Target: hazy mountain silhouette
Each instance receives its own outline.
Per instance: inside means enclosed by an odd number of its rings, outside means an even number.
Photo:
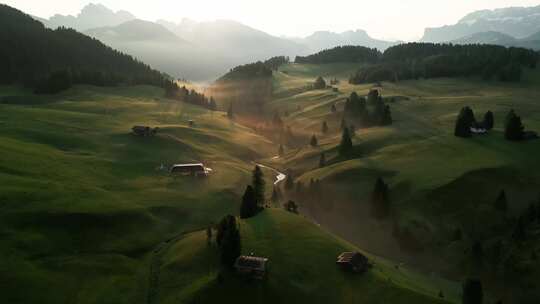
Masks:
[[[426,28],[422,41],[427,42],[444,42],[459,39],[473,34],[485,32],[499,32],[516,38],[521,39],[534,34],[540,31],[540,5],[533,7],[514,7],[491,10],[483,10],[474,12],[467,15],[456,24],[435,28]]]
[[[47,27],[54,28],[61,26],[73,28],[79,31],[82,31],[93,28],[107,26],[114,26],[130,20],[136,19],[137,18],[127,11],[122,11],[115,12],[100,4],[87,4],[77,16],[56,14],[48,19],[38,18],[38,20],[43,22]]]
[[[338,33],[327,31],[320,31],[316,32],[311,35],[304,38],[297,38],[293,40],[300,44],[306,45],[309,49],[311,54],[324,49],[329,49],[337,46],[352,45],[357,45],[372,48],[376,48],[382,51],[398,43],[375,39],[369,36],[365,30],[357,30],[355,31],[349,31]]]
[[[477,33],[454,40],[449,41],[456,44],[490,44],[506,46],[530,48],[536,50],[540,50],[540,32],[537,33],[522,39],[518,39],[506,34],[498,32],[490,31],[488,32],[483,32]]]

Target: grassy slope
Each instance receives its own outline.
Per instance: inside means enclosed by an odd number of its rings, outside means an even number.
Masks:
[[[272,303],[292,302],[304,303],[444,303],[437,297],[440,289],[446,295],[446,299],[457,303],[457,285],[417,275],[406,268],[395,268],[393,264],[384,260],[371,257],[375,265],[366,275],[353,275],[341,272],[334,263],[335,258],[340,252],[358,249],[350,244],[329,234],[302,217],[275,209],[269,209],[254,218],[240,222],[243,252],[265,256],[270,259],[268,279],[261,282],[249,282],[224,271],[224,280],[221,284],[215,280],[219,269],[219,259],[215,245],[207,245],[205,232],[190,233],[172,247],[164,258],[161,303],[197,302]]]
[[[526,129],[540,131],[538,71],[526,71],[524,81],[518,84],[479,81],[474,79],[437,79],[383,84],[382,92],[384,96],[407,96],[411,100],[400,100],[391,104],[394,121],[392,126],[358,130],[355,140],[356,158],[343,162],[338,159],[334,148],[340,141],[339,128],[343,101],[353,90],[362,95],[366,95],[372,85],[351,86],[347,82],[347,73],[343,67],[339,73],[334,65],[294,65],[285,66],[286,75],[277,74],[275,82],[279,90],[289,90],[291,96],[276,99],[270,106],[273,110],[290,111],[285,123],[292,126],[293,133],[308,136],[315,133],[322,144],[317,148],[305,147],[288,151],[284,158],[268,161],[283,168],[292,168],[304,174],[298,180],[308,182],[311,178],[320,179],[337,198],[322,210],[312,212],[318,221],[340,235],[378,254],[414,262],[427,269],[441,269],[454,273],[463,256],[463,250],[468,249],[473,239],[493,238],[492,226],[500,224],[501,217],[494,213],[491,206],[501,188],[507,190],[512,216],[521,213],[529,202],[538,197],[540,185],[539,160],[534,155],[540,154],[540,141],[512,143],[504,140],[502,123],[507,112],[513,107],[521,116]],[[392,188],[392,198],[399,226],[408,227],[430,252],[426,255],[417,253],[411,255],[392,240],[392,224],[373,221],[366,214],[368,210],[367,202],[375,180],[382,175]],[[488,136],[462,140],[453,136],[454,122],[459,109],[464,106],[471,106],[479,120],[488,109],[495,113],[495,128]],[[338,94],[325,90],[313,91],[296,94],[293,87],[311,80],[318,75],[326,75],[328,79],[335,77],[341,80]],[[448,241],[456,227],[465,230],[465,241],[456,243]],[[327,158],[338,162],[321,169],[317,169],[319,156],[324,150]],[[331,131],[327,136],[320,134],[322,120],[327,120]],[[330,114],[330,105],[336,101],[338,114]],[[311,202],[304,204],[304,211],[315,209]],[[369,229],[370,235],[360,233]]]
[[[183,230],[206,225],[227,213],[236,212],[241,189],[249,180],[250,161],[264,156],[268,143],[247,129],[230,122],[220,113],[211,113],[198,107],[162,99],[163,91],[157,88],[143,87],[107,88],[77,87],[58,96],[37,97],[17,88],[7,87],[0,89],[0,96],[23,96],[9,101],[13,104],[0,104],[0,121],[3,131],[0,137],[0,183],[2,187],[0,194],[0,274],[4,300],[13,303],[67,303],[130,303],[143,301],[147,283],[145,254],[163,240]],[[156,170],[162,162],[167,165],[186,161],[205,161],[215,172],[208,179],[170,178],[165,171]],[[161,127],[158,137],[138,138],[128,134],[135,123]],[[196,128],[186,127],[189,119],[195,120]]]

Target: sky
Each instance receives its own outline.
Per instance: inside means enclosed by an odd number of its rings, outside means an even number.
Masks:
[[[337,32],[359,29],[364,29],[374,38],[411,41],[421,37],[425,28],[454,24],[462,17],[475,10],[500,8],[514,6],[531,6],[540,5],[540,0],[375,0],[334,0],[328,1],[306,0],[157,0],[147,1],[119,0],[99,0],[92,3],[100,3],[115,11],[125,9],[141,19],[152,21],[162,19],[178,22],[185,18],[201,21],[220,19],[231,19],[277,36],[286,36],[303,37],[319,30],[327,30]],[[1,2],[33,15],[41,17],[49,17],[55,14],[76,15],[90,1],[72,0],[0,0]]]

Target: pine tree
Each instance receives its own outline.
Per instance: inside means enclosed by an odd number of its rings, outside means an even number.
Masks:
[[[332,103],[331,108],[331,113],[335,113],[337,110],[336,105],[335,107],[335,103]]]
[[[315,135],[312,135],[312,136],[310,140],[310,144],[312,147],[316,147],[318,145],[318,141]]]
[[[278,154],[280,157],[284,155],[284,149],[282,144],[279,145]]]
[[[475,122],[474,114],[472,110],[468,107],[465,107],[461,109],[461,110],[456,121],[454,133],[455,136],[460,137],[471,137],[472,134],[470,129],[473,125]]]
[[[494,124],[494,117],[492,112],[491,111],[487,111],[484,116],[484,117],[482,125],[486,130],[490,130],[493,128]]]
[[[242,198],[242,201],[240,209],[240,217],[244,219],[249,218],[256,215],[259,209],[256,199],[255,192],[252,186],[248,185],[246,189]]]
[[[372,195],[371,200],[372,206],[372,210],[375,217],[380,219],[385,217],[389,215],[390,209],[390,203],[388,191],[388,185],[379,177],[376,181]]]
[[[320,76],[318,76],[313,86],[315,90],[316,89],[322,89],[326,88],[326,83],[324,79]]]
[[[289,170],[287,174],[287,176],[285,182],[285,189],[289,191],[293,189],[294,185],[294,178],[293,173]]]
[[[221,260],[222,264],[228,267],[233,267],[234,263],[241,253],[241,242],[240,233],[236,225],[236,220],[233,220],[224,232],[223,235],[220,246],[221,256]]]
[[[277,187],[273,187],[273,189],[271,199],[272,202],[275,203],[279,202],[280,198],[279,188]]]
[[[328,131],[328,126],[326,121],[324,121],[322,125],[322,129],[321,130],[323,134],[326,134]]]
[[[498,210],[502,212],[506,213],[508,209],[507,197],[506,196],[505,190],[501,190],[495,202],[494,207]]]
[[[387,104],[384,108],[383,116],[382,121],[382,125],[391,125],[393,121],[391,113],[390,106],[388,105]]]
[[[507,117],[507,122],[505,128],[505,138],[508,140],[515,141],[523,139],[524,131],[523,133],[524,128],[521,121],[521,118],[515,114],[513,110],[511,110]]]
[[[340,144],[338,148],[339,154],[342,156],[347,156],[351,153],[353,146],[349,130],[346,126],[343,130],[342,137]]]
[[[326,165],[326,159],[324,151],[322,154],[321,152],[321,154],[319,162],[319,168],[325,167]]]
[[[258,165],[256,165],[253,171],[252,176],[252,185],[255,196],[256,205],[259,206],[263,206],[265,202],[265,184],[264,177],[263,173],[261,169]]]
[[[227,111],[227,116],[229,119],[233,119],[234,118],[233,105],[232,101],[229,105],[229,107]]]

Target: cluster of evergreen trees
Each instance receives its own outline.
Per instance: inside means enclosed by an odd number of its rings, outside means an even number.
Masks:
[[[473,110],[467,106],[461,109],[455,124],[454,135],[458,137],[462,137],[466,138],[472,136],[471,128],[483,128],[490,131],[494,126],[494,116],[492,112],[488,111],[484,114],[483,121],[477,122]],[[524,139],[526,133],[520,117],[519,117],[512,108],[505,118],[504,127],[504,135],[507,140],[516,141]]]
[[[235,107],[235,114],[241,114],[260,115],[264,114],[263,107],[266,102],[272,97],[272,75],[273,71],[263,62],[259,62],[238,66],[234,68],[217,80],[211,90],[216,93],[214,96],[219,96],[220,101],[230,104],[234,103]]]
[[[196,105],[204,107],[213,111],[217,110],[217,104],[213,97],[208,98],[204,94],[196,92],[195,90],[188,90],[185,86],[179,87],[177,83],[172,81],[166,81],[164,86],[165,86],[166,97],[177,100]]]
[[[507,47],[492,45],[464,45],[421,43],[408,43],[389,48],[381,55],[377,64],[359,70],[348,79],[351,84],[357,84],[381,81],[395,81],[409,79],[445,77],[457,77],[480,76],[486,79],[497,79],[501,81],[520,81],[522,67],[536,68],[539,56],[535,51],[522,48]]]
[[[60,28],[53,30],[45,28],[42,24],[31,17],[17,10],[5,5],[0,5],[0,71],[0,84],[22,84],[27,87],[34,88],[36,93],[55,93],[68,88],[74,84],[89,84],[101,86],[112,86],[122,84],[145,84],[163,86],[166,78],[159,72],[127,55],[114,50],[95,39],[86,36],[72,29]]]
[[[471,128],[482,128],[487,130],[491,130],[494,125],[494,117],[492,111],[487,111],[484,115],[483,121],[479,123],[476,119],[473,111],[470,107],[466,106],[461,109],[456,121],[454,131],[454,135],[458,137],[471,137],[472,133]]]
[[[265,204],[265,185],[264,176],[260,166],[256,165],[252,173],[252,184],[247,186],[243,196],[240,208],[240,214],[241,218],[249,218],[254,216],[261,211]]]
[[[389,189],[388,185],[384,182],[382,178],[377,178],[372,194],[371,199],[372,214],[377,218],[380,219],[387,217],[390,213],[390,206]]]
[[[304,56],[297,56],[294,61],[297,63],[322,64],[344,62],[353,62],[376,63],[381,55],[381,53],[376,49],[368,48],[361,46],[339,46],[334,48],[321,51],[315,54]]]
[[[362,127],[392,125],[392,118],[390,106],[385,104],[382,97],[379,94],[378,90],[371,90],[368,95],[368,99],[361,97],[355,92],[351,93],[350,97],[346,100],[344,108],[344,118],[359,123],[357,124]],[[370,114],[367,104],[373,105],[373,110]]]
[[[264,64],[270,69],[274,71],[275,71],[282,65],[287,64],[290,62],[290,58],[287,56],[276,56],[264,61]]]
[[[235,67],[228,72],[220,78],[217,82],[220,82],[234,80],[247,80],[257,78],[269,78],[272,76],[273,72],[271,68],[268,65],[261,61],[258,62],[246,64]]]

